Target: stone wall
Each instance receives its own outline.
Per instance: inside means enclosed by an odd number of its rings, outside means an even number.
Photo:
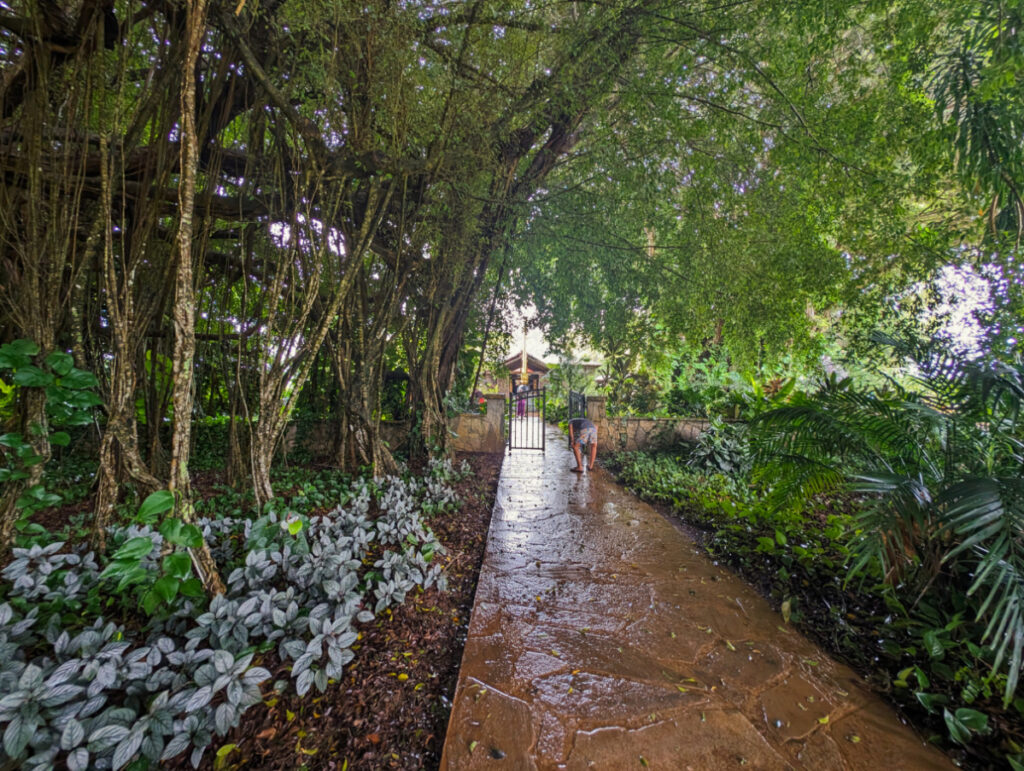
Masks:
[[[486,413],[464,413],[451,418],[449,427],[455,436],[451,437],[454,450],[462,452],[502,452],[505,447],[504,423],[505,397],[501,394],[488,394],[486,398]],[[315,455],[321,455],[330,452],[333,442],[333,432],[337,429],[334,424],[325,422],[311,426],[298,438],[296,425],[290,426],[285,435],[285,446],[289,453],[298,446]],[[383,421],[380,428],[382,437],[390,448],[399,449],[406,443],[411,425],[405,421]]]
[[[599,452],[610,451],[632,451],[646,449],[659,449],[684,441],[693,442],[710,426],[709,420],[700,418],[684,419],[672,419],[608,417],[606,413],[606,398],[599,396],[587,396],[587,414],[589,419],[594,422],[598,430],[598,444]]]
[[[466,413],[455,416],[451,421],[450,427],[455,436],[451,438],[455,451],[470,452],[504,452],[506,440],[504,431],[505,397],[501,394],[486,394],[486,414]]]

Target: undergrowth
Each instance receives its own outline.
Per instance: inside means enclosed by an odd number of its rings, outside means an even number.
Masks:
[[[877,571],[847,583],[851,539],[856,535],[858,501],[844,496],[814,498],[807,507],[777,508],[766,492],[743,476],[730,476],[693,462],[695,454],[687,447],[672,453],[614,453],[608,464],[624,483],[645,499],[671,507],[683,520],[703,530],[702,544],[711,556],[732,566],[762,590],[782,612],[784,617],[867,675],[875,688],[887,694],[934,742],[942,745],[966,767],[983,768],[1002,767],[1023,768],[1024,699],[1016,697],[1005,709],[1000,699],[1007,675],[992,670],[993,650],[976,642],[982,635],[966,594],[922,597],[903,586],[884,583]]]
[[[259,516],[252,517],[244,497],[224,490],[204,503],[195,535],[177,519],[156,520],[161,508],[146,500],[136,521],[111,530],[112,554],[96,555],[83,543],[71,544],[36,533],[14,550],[12,559],[2,571],[0,615],[0,767],[144,770],[185,752],[195,766],[217,736],[227,735],[249,708],[291,687],[302,695],[312,688],[323,691],[350,666],[360,627],[417,592],[446,581],[437,557],[443,550],[427,523],[429,517],[453,512],[459,503],[449,483],[467,472],[446,462],[433,462],[424,475],[352,480],[340,474],[288,472],[281,481],[288,494],[267,503]],[[227,592],[208,602],[190,573],[188,547],[200,531],[227,579]],[[277,662],[289,665],[291,679],[268,682]]]

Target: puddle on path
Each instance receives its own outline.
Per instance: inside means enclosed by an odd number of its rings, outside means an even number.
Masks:
[[[644,503],[622,490],[602,469],[582,476],[570,472],[572,457],[558,431],[549,428],[546,453],[516,451],[505,460],[442,760],[441,769],[715,769],[950,769],[951,763],[900,722],[893,710],[862,686],[856,675],[788,627],[750,587],[700,554],[689,539]]]

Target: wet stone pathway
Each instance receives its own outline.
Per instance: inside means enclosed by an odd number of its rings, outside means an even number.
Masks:
[[[516,451],[505,460],[445,745],[442,769],[732,769],[949,769],[951,764],[901,723],[891,709],[862,686],[858,677],[794,631],[748,586],[698,553],[694,543],[648,506],[621,488],[600,468],[584,476],[569,472],[573,460],[560,433],[548,428],[547,453]]]

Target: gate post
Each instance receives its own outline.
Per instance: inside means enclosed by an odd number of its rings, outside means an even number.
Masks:
[[[541,446],[542,453],[546,451],[546,386],[541,389],[540,432],[541,430],[542,448]]]

